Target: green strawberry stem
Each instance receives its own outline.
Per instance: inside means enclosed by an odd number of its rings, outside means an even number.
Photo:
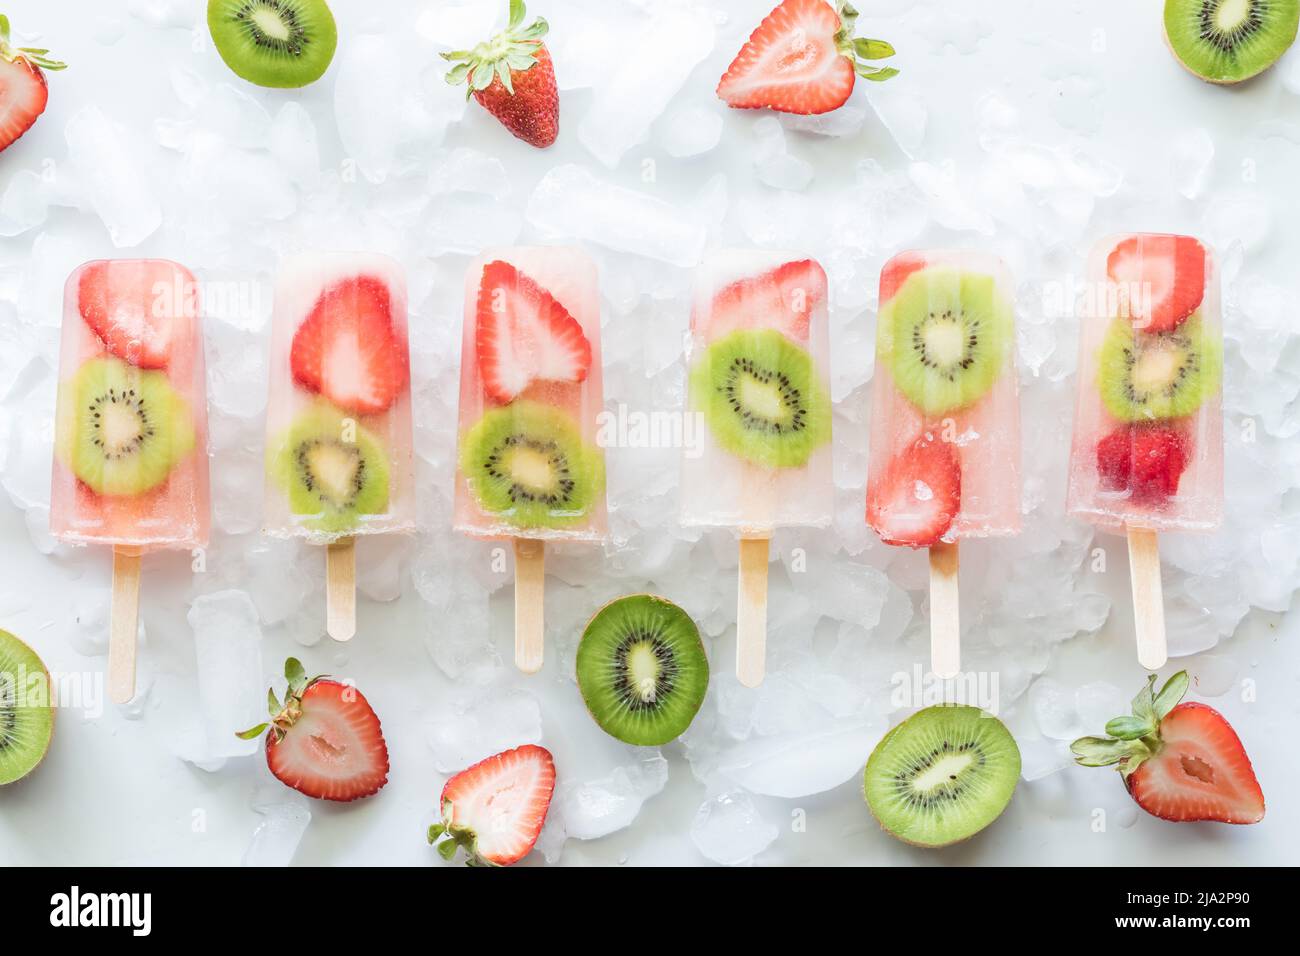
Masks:
[[[1125,780],[1147,760],[1159,753],[1163,747],[1159,731],[1160,723],[1181,701],[1189,686],[1187,671],[1180,671],[1171,677],[1157,694],[1154,689],[1157,677],[1152,673],[1132,703],[1132,715],[1113,718],[1105,727],[1106,737],[1088,736],[1077,739],[1070,746],[1078,765],[1093,767],[1118,765]]]
[[[308,678],[301,662],[297,659],[292,657],[286,660],[284,672],[287,685],[283,705],[278,701],[273,688],[268,688],[268,711],[273,720],[236,733],[237,738],[248,740],[255,739],[269,729],[278,739],[282,739],[285,734],[302,715],[301,700],[307,689],[327,674]]]
[[[24,59],[44,69],[54,71],[66,69],[67,64],[47,57],[49,50],[44,48],[18,47],[12,47],[11,40],[10,22],[6,15],[0,14],[0,58],[10,62],[20,59]]]
[[[538,52],[549,29],[547,22],[540,17],[524,28],[526,9],[523,0],[510,0],[509,21],[504,31],[466,51],[455,51],[439,54],[446,60],[454,64],[445,77],[450,86],[467,82],[467,98],[475,92],[486,90],[497,77],[509,94],[514,95],[511,71],[524,72],[536,64]]]
[[[882,40],[854,37],[858,11],[847,2],[840,2],[837,7],[841,20],[841,28],[835,36],[836,48],[852,63],[857,76],[875,82],[882,82],[898,74],[900,70],[890,67],[878,67],[863,61],[886,59],[893,56],[896,52],[889,42]]]

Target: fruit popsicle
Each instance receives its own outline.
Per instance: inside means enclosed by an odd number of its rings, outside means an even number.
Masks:
[[[114,548],[113,603],[110,627],[109,689],[113,700],[124,704],[134,696],[140,557],[145,552],[163,549],[191,550],[207,546],[210,520],[206,415],[206,383],[197,283],[185,267],[165,260],[102,260],[85,263],[72,273],[65,286],[50,514],[51,533],[72,543],[109,545]]]
[[[960,670],[958,598],[958,539],[1018,534],[1020,527],[1020,440],[1017,378],[1014,357],[1014,283],[1005,265],[993,255],[967,250],[906,251],[892,258],[882,270],[872,402],[866,520],[887,544],[930,549],[932,668],[941,679],[955,676]]]
[[[301,537],[327,548],[327,631],[335,640],[348,641],[355,633],[355,535],[414,531],[415,516],[409,360],[405,278],[401,266],[389,257],[370,253],[315,253],[296,256],[281,264],[275,290],[267,426],[264,532],[276,537]]]
[[[457,531],[481,538],[513,538],[516,563],[516,664],[522,671],[533,673],[542,666],[544,542],[561,540],[600,541],[606,534],[605,453],[597,442],[598,419],[603,407],[598,280],[594,264],[580,249],[557,247],[508,247],[487,251],[471,264],[466,279],[458,427],[458,461],[453,522]]]
[[[741,539],[737,617],[737,677],[747,686],[758,686],[764,675],[767,576],[770,537],[778,527],[830,525],[833,501],[827,278],[818,262],[790,253],[732,249],[712,255],[697,269],[689,341],[688,411],[702,424],[701,444],[688,443],[683,453],[681,518],[684,525],[729,528]]]
[[[1080,320],[1080,365],[1067,498],[1068,511],[1104,529],[1127,534],[1134,596],[1139,659],[1148,669],[1158,669],[1167,659],[1165,640],[1157,535],[1161,531],[1211,531],[1221,523],[1223,512],[1222,336],[1217,269],[1204,244],[1189,236],[1131,234],[1112,237],[1095,245],[1088,262],[1089,291]]]

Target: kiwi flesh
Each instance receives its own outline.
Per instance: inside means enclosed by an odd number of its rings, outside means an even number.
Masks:
[[[61,388],[56,445],[60,456],[77,477],[95,493],[110,496],[133,496],[162,485],[174,466],[194,450],[195,438],[190,407],[161,371],[140,369],[116,358],[104,357],[87,360],[74,377]]]
[[[1197,77],[1215,84],[1234,84],[1255,76],[1275,63],[1294,42],[1300,22],[1300,0],[1166,0],[1164,11],[1164,29],[1168,45],[1181,64]]]
[[[868,806],[883,829],[904,842],[921,847],[938,848],[968,839],[995,821],[1009,803],[1018,781],[1022,762],[1016,742],[1002,722],[973,706],[939,705],[922,710],[890,730],[871,753],[864,774],[864,795]]]
[[[1171,331],[1151,334],[1135,331],[1127,320],[1119,319],[1112,323],[1101,346],[1098,364],[1098,385],[1105,407],[1115,419],[1126,423],[1177,418],[1191,414],[1219,387],[1222,363],[1221,346],[1207,333],[1199,315],[1195,314]]]
[[[300,413],[277,443],[270,450],[268,467],[287,491],[290,511],[305,528],[327,534],[343,534],[358,529],[364,516],[384,514],[388,509],[390,482],[387,456],[378,438],[332,406],[322,402]]]
[[[912,272],[894,296],[882,305],[878,316],[877,355],[885,361],[900,392],[925,414],[940,415],[971,406],[988,393],[1003,371],[1013,340],[1012,308],[989,275],[937,267]]]
[[[576,669],[580,691],[591,716],[606,733],[628,744],[657,747],[680,736],[689,726],[703,703],[709,680],[708,660],[696,624],[680,607],[658,596],[639,594],[616,599],[595,614],[585,628],[578,648]]]
[[[810,354],[778,331],[745,329],[733,332],[711,344],[692,368],[692,392],[697,409],[702,412],[717,443],[728,451],[759,466],[781,468],[804,466],[815,450],[830,441],[831,403],[825,384],[821,382]]]
[[[53,735],[54,713],[49,674],[39,656],[29,647],[11,633],[0,630],[0,785],[12,783],[24,777],[40,764],[48,750]]]
[[[218,53],[230,69],[243,79],[261,86],[275,88],[296,88],[310,84],[321,77],[333,59],[337,43],[337,31],[333,15],[324,0],[209,0],[207,15],[209,29]]]
[[[585,444],[575,422],[565,412],[535,401],[521,400],[489,410],[462,438],[461,468],[472,494],[483,510],[518,528],[561,528],[583,521],[604,490],[603,460],[598,450]]]

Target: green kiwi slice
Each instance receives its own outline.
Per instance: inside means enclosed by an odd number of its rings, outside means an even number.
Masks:
[[[333,59],[337,43],[337,31],[332,12],[323,0],[209,0],[207,15],[209,29],[218,53],[231,70],[245,80],[264,87],[295,88],[309,84],[321,77]]]
[[[1255,76],[1275,63],[1295,40],[1300,19],[1300,0],[1166,0],[1164,10],[1164,30],[1169,47],[1183,66],[1199,78],[1215,84],[1234,84]]]
[[[577,653],[577,681],[586,706],[596,723],[609,735],[632,745],[657,746],[675,739],[688,728],[703,703],[709,680],[708,660],[696,624],[680,607],[662,598],[640,593],[615,600],[596,613],[584,630]]]
[[[805,464],[816,449],[831,440],[831,406],[828,391],[818,376],[811,355],[777,330],[745,330],[734,331],[710,345],[692,368],[692,392],[697,409],[702,412],[717,443],[726,450],[753,463],[767,467],[799,467]]]
[[[1195,314],[1172,331],[1154,334],[1137,332],[1127,320],[1119,319],[1112,323],[1101,346],[1098,365],[1098,385],[1106,410],[1119,421],[1132,422],[1177,418],[1191,414],[1219,387],[1222,363],[1221,344],[1207,332],[1199,315]]]
[[[1002,372],[1013,341],[1013,307],[998,290],[993,276],[938,267],[913,272],[894,296],[882,305],[878,316],[877,355],[886,362],[900,392],[923,413],[938,415],[968,407],[987,394]]]
[[[864,773],[864,796],[881,827],[897,838],[912,845],[935,848],[966,840],[992,823],[1004,811],[1017,785],[1022,762],[1015,740],[1002,722],[973,706],[941,705],[923,709],[889,731],[872,752]]]
[[[29,647],[11,633],[0,630],[0,785],[12,783],[24,777],[40,764],[48,749],[53,735],[54,713],[49,674],[39,656]]]
[[[61,388],[59,426],[56,443],[61,458],[87,487],[100,495],[129,496],[144,493],[163,483],[173,467],[194,449],[195,438],[189,406],[161,371],[140,369],[115,358],[102,357],[86,361],[71,381]]]
[[[268,468],[287,491],[290,511],[308,529],[329,534],[342,534],[361,526],[363,516],[384,514],[388,508],[390,485],[388,459],[378,438],[332,406],[323,402],[300,413],[279,441],[269,449]]]
[[[598,449],[585,445],[575,422],[564,412],[542,403],[524,400],[490,410],[462,437],[461,468],[471,491],[483,511],[497,516],[517,528],[561,528],[583,521],[604,489],[603,459]]]

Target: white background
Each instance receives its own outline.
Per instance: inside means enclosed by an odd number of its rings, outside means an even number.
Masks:
[[[328,75],[306,92],[262,92],[229,75],[194,22],[199,3],[12,1],[6,9],[22,39],[68,61],[37,126],[0,157],[0,191],[25,169],[65,184],[67,120],[93,103],[141,153],[163,224],[131,248],[115,249],[95,212],[54,203],[46,218],[0,241],[5,496],[0,496],[0,624],[33,644],[56,672],[99,672],[105,663],[94,647],[109,568],[108,554],[55,548],[42,536],[41,435],[47,433],[62,278],[83,258],[142,254],[175,257],[203,276],[248,279],[267,291],[279,253],[312,246],[375,248],[399,256],[409,271],[424,531],[409,555],[382,547],[361,555],[403,562],[374,588],[402,585],[397,601],[361,600],[358,637],[345,651],[319,639],[319,551],[262,551],[258,533],[230,515],[256,512],[265,318],[237,329],[209,322],[210,379],[238,413],[213,426],[219,528],[205,574],[192,577],[183,556],[152,556],[145,562],[143,680],[150,692],[130,710],[60,714],[51,754],[32,777],[0,792],[0,864],[238,864],[260,819],[252,804],[282,795],[258,755],[209,773],[177,757],[196,712],[193,640],[185,615],[193,595],[259,583],[261,596],[313,587],[289,621],[265,625],[261,660],[268,682],[288,653],[357,681],[382,717],[394,770],[379,796],[352,806],[315,805],[295,863],[439,865],[422,838],[444,779],[427,739],[449,714],[510,699],[558,760],[561,787],[589,782],[641,758],[605,744],[581,710],[571,675],[573,645],[586,617],[609,596],[655,587],[703,619],[716,675],[696,743],[701,754],[727,735],[706,725],[721,695],[734,715],[759,699],[786,732],[850,725],[869,745],[902,711],[889,704],[888,675],[925,657],[922,563],[869,540],[860,525],[876,272],[898,242],[991,245],[1020,273],[1022,397],[1038,432],[1026,440],[1026,541],[965,549],[963,612],[982,667],[1003,672],[1004,708],[1024,746],[1059,762],[1063,746],[1040,735],[1024,683],[1041,673],[1067,691],[1100,680],[1127,699],[1143,680],[1132,654],[1126,559],[1119,542],[1103,539],[1109,571],[1073,570],[1047,537],[1087,550],[1087,530],[1063,521],[1063,467],[1072,394],[1074,322],[1042,305],[1045,284],[1078,276],[1089,242],[1116,229],[1197,232],[1231,262],[1227,376],[1229,523],[1217,536],[1179,543],[1171,590],[1192,579],[1171,619],[1171,641],[1203,650],[1191,667],[1216,677],[1210,702],[1228,716],[1247,746],[1269,803],[1258,827],[1177,826],[1134,813],[1115,773],[1069,767],[1022,784],[1004,818],[976,840],[938,854],[908,848],[878,831],[861,801],[858,774],[825,793],[791,798],[752,794],[676,744],[664,748],[669,782],[623,830],[563,846],[563,864],[707,864],[689,833],[700,804],[725,791],[748,801],[777,835],[756,864],[1294,864],[1300,781],[1292,745],[1300,702],[1296,612],[1285,614],[1296,577],[1295,411],[1296,183],[1300,122],[1296,56],[1243,89],[1213,89],[1183,72],[1164,48],[1156,2],[866,2],[859,33],[894,41],[902,74],[878,95],[899,139],[868,109],[861,129],[839,138],[787,132],[789,151],[814,169],[812,184],[784,195],[761,183],[754,162],[761,114],[729,113],[710,96],[718,76],[768,3],[720,0],[716,45],[668,107],[697,106],[724,116],[721,144],[703,156],[676,160],[654,144],[633,147],[613,172],[595,160],[575,135],[593,92],[564,91],[560,142],[544,154],[513,140],[472,105],[458,122],[459,96],[436,81],[442,4],[335,0],[341,51]],[[799,245],[826,261],[834,283],[837,517],[835,530],[801,538],[813,567],[773,594],[833,605],[817,568],[861,568],[871,588],[909,593],[915,612],[902,635],[855,631],[859,650],[891,663],[837,675],[825,654],[800,675],[858,685],[847,715],[805,714],[817,683],[777,680],[747,705],[730,674],[734,557],[726,538],[676,543],[663,570],[646,555],[671,529],[676,479],[654,461],[676,452],[610,452],[610,498],[618,540],[603,551],[568,550],[551,568],[547,670],[528,679],[509,668],[509,586],[473,605],[425,600],[412,580],[490,561],[489,549],[453,538],[446,521],[463,256],[435,237],[451,206],[427,205],[426,176],[455,146],[499,159],[510,189],[498,202],[466,206],[492,239],[538,239],[521,210],[543,173],[566,162],[688,208],[712,176],[727,175],[729,204],[709,243]],[[606,304],[607,406],[661,391],[671,408],[674,346],[685,326],[685,270],[594,250],[620,304]],[[366,92],[367,70],[343,80],[343,61],[362,31],[401,77],[398,100],[374,87],[374,123],[410,122],[390,160],[368,135],[340,141],[335,94],[360,130],[353,93]],[[243,99],[226,125],[213,121],[211,91],[224,84],[248,94],[274,118],[288,101],[304,104],[317,132],[320,170],[284,167],[300,150],[272,151]],[[1006,142],[1084,151],[1112,165],[1080,190],[1021,167],[1024,207],[999,202]],[[453,681],[429,650],[457,642],[495,647],[507,663]],[[537,0],[558,52],[590,5]],[[786,649],[827,625],[812,612],[771,634],[775,673]],[[901,208],[852,188],[857,162],[873,157]],[[1216,148],[1200,189],[1188,180],[1189,146],[1202,128]],[[1072,609],[1069,594],[1108,595],[1114,602],[1103,626]],[[644,15],[635,2],[600,4],[634,42]],[[1039,621],[1026,620],[1037,584],[1067,589]],[[848,212],[868,237],[832,261],[849,239],[829,228]],[[338,176],[359,151],[382,173],[350,183]],[[954,194],[924,196],[919,184],[952,174]],[[638,484],[668,474],[656,500],[636,499]],[[274,216],[246,208],[288,188]],[[1236,438],[1247,419],[1259,427],[1250,447]]]

